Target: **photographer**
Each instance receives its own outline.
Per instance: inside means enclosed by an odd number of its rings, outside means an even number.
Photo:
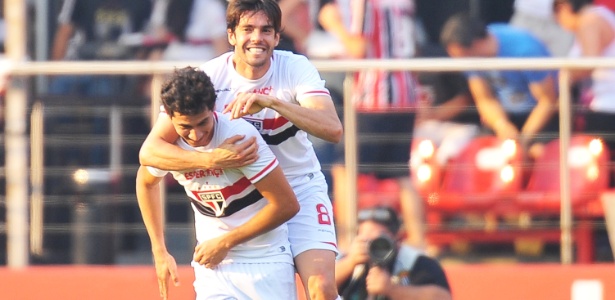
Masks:
[[[425,255],[421,251],[399,242],[398,233],[401,224],[395,211],[388,207],[377,206],[359,211],[358,216],[358,232],[347,254],[339,259],[336,263],[336,282],[343,298],[347,300],[380,299],[452,299],[448,282],[445,273],[437,261]]]

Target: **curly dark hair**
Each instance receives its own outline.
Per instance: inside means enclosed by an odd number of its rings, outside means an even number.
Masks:
[[[206,110],[213,111],[215,105],[216,97],[215,89],[210,79],[206,73],[198,69],[189,66],[181,69],[176,69],[171,77],[164,82],[162,86],[161,97],[164,108],[169,116],[173,116],[175,112],[184,115],[193,116],[201,113]]]
[[[262,12],[266,15],[274,30],[277,33],[281,32],[281,26],[282,14],[278,3],[274,0],[230,0],[227,9],[226,18],[227,28],[234,32],[241,18],[245,14],[253,14],[258,12]]]

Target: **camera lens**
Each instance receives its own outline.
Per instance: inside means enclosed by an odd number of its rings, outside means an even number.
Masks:
[[[386,266],[391,262],[395,255],[395,245],[393,240],[388,237],[383,235],[375,239],[370,243],[369,248],[369,254],[371,262],[376,265],[382,266]]]

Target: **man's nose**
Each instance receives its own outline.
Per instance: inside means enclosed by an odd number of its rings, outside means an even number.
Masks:
[[[190,139],[195,141],[200,140],[204,133],[200,130],[194,129],[190,131],[189,137]]]

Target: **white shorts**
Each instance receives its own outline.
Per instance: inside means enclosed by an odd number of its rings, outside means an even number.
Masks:
[[[295,270],[293,265],[288,263],[236,263],[222,264],[212,270],[192,261],[195,274],[194,288],[196,293],[196,300],[267,300],[272,299],[289,300],[297,300],[297,291],[295,281]]]
[[[300,210],[292,219],[287,222],[292,253],[294,257],[307,250],[317,249],[333,251],[336,255],[338,254],[336,234],[334,222],[332,205],[327,192],[328,188],[325,178],[321,171],[317,173],[311,173],[299,178],[292,178],[291,184],[300,204]]]

